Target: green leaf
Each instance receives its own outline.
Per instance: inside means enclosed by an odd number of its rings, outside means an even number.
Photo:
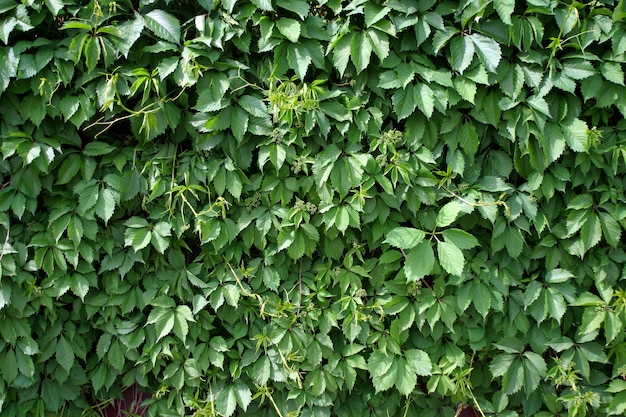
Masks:
[[[608,415],[623,415],[626,411],[626,392],[620,392],[612,398],[607,410]]]
[[[575,80],[582,80],[592,76],[598,72],[590,61],[569,59],[563,63],[562,72],[566,76]]]
[[[73,273],[70,278],[70,288],[75,295],[76,295],[83,301],[89,290],[89,281],[86,277],[79,273]]]
[[[100,191],[97,202],[95,206],[95,214],[103,220],[106,225],[111,218],[114,212],[115,208],[115,198],[112,191],[107,188],[102,188]]]
[[[57,184],[67,184],[77,175],[81,168],[83,163],[83,160],[79,154],[71,154],[66,157],[60,167],[57,174]]]
[[[421,242],[422,242],[426,233],[419,229],[404,227],[397,227],[386,233],[386,238],[383,242],[399,248],[407,250],[416,247]]]
[[[259,8],[266,11],[273,11],[271,0],[251,0],[254,5]],[[234,0],[233,3],[234,5]]]
[[[457,218],[460,213],[462,208],[460,203],[455,200],[452,200],[444,205],[439,211],[437,215],[436,222],[436,227],[444,227],[448,226],[454,222]]]
[[[148,246],[150,243],[152,236],[152,234],[149,229],[127,229],[124,236],[125,238],[125,246],[131,246],[134,250],[136,252]]]
[[[9,305],[10,305],[11,299],[12,287],[8,285],[4,285],[0,286],[0,310]],[[0,270],[1,272],[1,267]]]
[[[414,86],[410,84],[405,89],[401,89],[397,91],[393,94],[392,98],[392,102],[394,110],[399,120],[406,118],[411,115],[416,110],[417,104],[415,97]]]
[[[451,63],[453,68],[461,74],[468,68],[472,61],[474,56],[475,50],[474,44],[469,37],[465,35],[457,36],[450,42],[451,58],[452,62]]]
[[[361,72],[369,66],[372,47],[370,43],[361,32],[354,32],[351,38],[350,49],[350,57],[356,68],[357,74]]]
[[[593,213],[584,224],[581,229],[581,239],[584,245],[585,251],[593,247],[599,243],[601,239],[602,233],[601,225],[598,216]]]
[[[3,380],[10,384],[17,378],[18,374],[17,358],[13,349],[9,349],[4,352],[4,356],[0,370]]]
[[[55,353],[55,357],[60,366],[68,372],[70,372],[73,366],[75,358],[74,350],[71,343],[62,335],[57,341]]]
[[[63,9],[64,5],[62,0],[45,0],[45,3],[48,9],[52,12],[53,16],[57,16],[59,12]]]
[[[236,388],[232,385],[225,385],[217,394],[215,401],[215,407],[217,412],[226,417],[230,417],[234,412],[236,408],[237,402]]]
[[[266,105],[264,101],[257,97],[249,95],[243,95],[237,99],[238,104],[247,112],[252,115],[256,117],[260,117],[264,118],[269,117],[269,112]]]
[[[529,394],[537,389],[541,380],[546,376],[547,370],[547,366],[545,360],[538,354],[530,351],[526,351],[523,356],[524,368],[524,389],[527,394]]]
[[[511,258],[515,259],[520,256],[524,247],[524,240],[520,230],[513,227],[508,227],[505,236],[506,240],[505,245],[508,253]]]
[[[174,310],[158,308],[159,314],[158,318],[154,321],[155,327],[157,334],[157,341],[164,337],[168,335],[173,329],[176,322],[175,312]],[[150,316],[147,323],[151,323]]]
[[[88,143],[83,150],[83,154],[89,156],[99,156],[109,154],[116,150],[117,148],[108,144],[103,142],[94,141]]]
[[[507,25],[511,25],[512,24],[511,20],[511,16],[514,11],[515,5],[515,0],[499,0],[494,2],[493,1],[493,5],[500,18],[501,21]]]
[[[418,281],[431,272],[435,263],[435,259],[434,252],[430,243],[422,241],[410,250],[406,257],[405,264],[405,274],[408,281]]]
[[[406,359],[412,370],[414,372],[418,375],[423,376],[428,376],[432,374],[432,363],[430,358],[427,353],[420,349],[411,349],[404,352]]]
[[[93,71],[96,67],[100,59],[101,53],[101,47],[100,43],[97,38],[87,35],[88,36],[83,48],[83,52],[85,59],[85,63],[89,72]]]
[[[289,44],[287,47],[287,61],[289,62],[289,66],[293,69],[298,77],[302,80],[304,80],[308,69],[312,61],[312,57],[310,52],[304,45],[300,44]]]
[[[599,216],[600,222],[602,229],[603,235],[605,239],[609,244],[611,246],[615,248],[620,243],[621,239],[621,228],[619,224],[614,217],[609,214],[605,212],[599,212]]]
[[[378,22],[386,16],[392,10],[388,7],[383,7],[371,2],[366,2],[364,6],[364,13],[366,26],[369,27],[373,25]]]
[[[469,35],[469,36],[475,47],[476,52],[487,71],[495,73],[500,61],[502,55],[500,47],[496,41],[476,32]]]
[[[296,20],[289,18],[281,17],[276,23],[277,30],[290,41],[294,43],[297,43],[301,33],[301,24]]]
[[[240,144],[243,140],[245,134],[248,129],[249,120],[249,116],[247,112],[238,106],[233,106],[231,113],[231,130],[234,136]]]
[[[562,125],[563,127],[563,134],[568,145],[574,152],[587,152],[589,149],[591,144],[589,140],[587,124],[581,120],[576,118],[564,121]]]
[[[418,83],[414,91],[414,96],[417,106],[422,113],[429,119],[432,117],[434,110],[434,94],[431,88],[426,84],[422,83]]]
[[[10,79],[16,76],[18,68],[19,62],[19,56],[20,55],[16,56],[12,47],[5,47],[0,49],[0,93],[4,92],[10,83]]]
[[[373,51],[377,56],[381,62],[386,59],[389,55],[390,51],[390,46],[387,34],[381,32],[375,29],[369,29],[364,32],[370,46]]]
[[[624,73],[621,67],[621,64],[617,62],[605,62],[600,65],[600,71],[603,77],[608,80],[619,85],[624,86]]]
[[[343,77],[349,61],[351,52],[351,39],[353,35],[352,32],[344,35],[332,46],[333,56],[333,65],[339,73],[341,77]]]
[[[482,283],[478,283],[474,285],[474,292],[472,302],[474,306],[481,315],[485,321],[489,311],[491,307],[491,294],[488,287]]]
[[[545,278],[546,282],[554,284],[555,283],[560,283],[568,281],[575,276],[569,271],[561,268],[557,268],[552,270],[547,273]]]
[[[462,275],[465,263],[465,259],[462,251],[452,243],[443,241],[439,241],[437,244],[437,249],[439,262],[443,269],[449,273],[458,276]]]
[[[179,20],[174,16],[167,12],[159,9],[154,9],[143,16],[146,27],[158,37],[164,40],[178,44],[180,43],[181,33],[181,28]]]
[[[367,364],[367,368],[372,378],[372,382],[377,392],[384,391],[390,388],[395,384],[397,376],[397,362],[394,361],[394,357],[386,354],[380,351],[376,350],[370,356]]]
[[[238,379],[235,382],[235,392],[238,404],[245,412],[252,400],[252,395],[251,391],[245,383]]]
[[[446,241],[451,243],[461,249],[470,249],[476,246],[480,245],[477,239],[472,235],[463,230],[454,228],[443,230],[442,235]]]
[[[310,8],[307,2],[303,0],[282,0],[279,2],[277,2],[277,6],[295,13],[303,20],[309,15]]]
[[[413,392],[417,383],[417,378],[414,370],[411,364],[406,360],[398,357],[397,361],[398,365],[397,366],[398,371],[395,383],[396,388],[402,395],[407,396],[412,392]]]

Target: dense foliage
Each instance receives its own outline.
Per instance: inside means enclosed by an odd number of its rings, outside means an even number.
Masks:
[[[0,416],[99,415],[99,405],[127,387],[139,387],[149,395],[149,413],[162,416],[451,416],[467,403],[486,416],[623,415],[626,408],[626,254],[622,236],[626,221],[626,92],[623,67],[626,49],[626,5],[612,0],[462,0],[239,0],[0,0],[0,118],[2,142],[0,168]]]

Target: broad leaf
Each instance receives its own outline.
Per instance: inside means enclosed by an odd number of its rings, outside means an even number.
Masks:
[[[146,27],[158,37],[164,40],[175,43],[180,43],[181,33],[181,29],[179,20],[171,14],[163,10],[155,9],[143,15],[143,16]]]
[[[425,242],[423,241],[418,244],[409,251],[406,257],[405,264],[405,274],[408,281],[416,281],[431,273],[434,266],[435,260],[434,252],[430,242]]]
[[[438,260],[443,269],[450,274],[459,276],[462,275],[465,263],[465,259],[462,251],[452,243],[444,241],[439,241],[437,244]]]
[[[398,227],[391,230],[386,234],[386,238],[383,243],[387,243],[393,246],[403,249],[407,250],[413,248],[423,241],[425,234],[423,231],[418,229],[405,227]]]
[[[473,59],[475,51],[474,44],[468,36],[462,35],[453,39],[450,43],[452,65],[455,70],[462,74],[469,66]]]
[[[502,55],[500,47],[496,41],[478,33],[474,33],[468,36],[474,45],[476,52],[487,71],[495,73],[501,59]]]
[[[289,18],[280,18],[276,23],[277,30],[290,41],[294,43],[298,42],[300,36],[301,30],[301,24],[296,20]]]

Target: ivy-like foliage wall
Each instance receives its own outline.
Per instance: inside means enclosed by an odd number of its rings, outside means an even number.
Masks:
[[[626,89],[625,84],[626,6],[614,0],[465,0],[308,0],[0,0],[0,246],[0,416],[99,416],[105,402],[129,387],[146,400],[150,416],[452,416],[462,410],[484,416],[622,416],[626,408],[626,254],[622,238],[626,220]]]

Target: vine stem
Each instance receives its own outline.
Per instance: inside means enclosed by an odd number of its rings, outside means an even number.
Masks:
[[[472,202],[461,196],[451,190],[444,184],[440,184],[440,187],[444,189],[448,193],[462,202],[472,207],[477,207],[500,206],[504,206],[506,213],[510,215],[510,209],[505,201],[498,199],[497,201],[489,202]],[[499,197],[502,198],[502,196]]]

